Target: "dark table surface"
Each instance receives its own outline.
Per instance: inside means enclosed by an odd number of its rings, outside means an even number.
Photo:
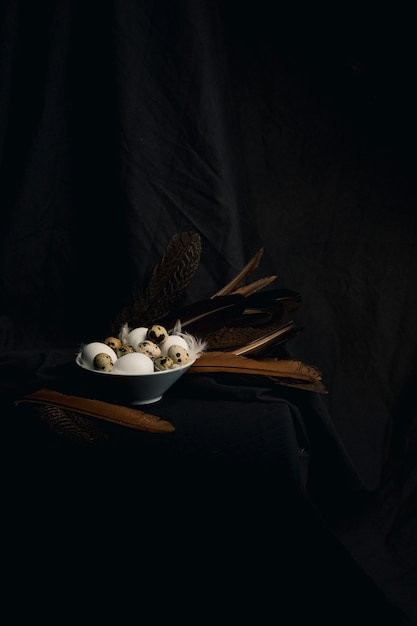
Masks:
[[[141,606],[152,605],[155,618],[168,607],[176,617],[213,620],[220,615],[226,620],[253,619],[262,624],[279,622],[300,624],[314,616],[327,624],[404,624],[402,615],[345,549],[332,530],[334,520],[367,496],[365,488],[332,424],[321,395],[280,386],[261,386],[224,376],[186,375],[158,402],[145,409],[174,424],[172,433],[148,433],[89,418],[81,425],[61,431],[43,419],[34,405],[6,403],[8,433],[3,443],[8,460],[8,476],[14,476],[4,491],[7,503],[6,519],[14,536],[19,535],[13,557],[20,554],[31,571],[41,559],[50,572],[68,572],[71,564],[77,563],[77,585],[94,570],[94,576],[119,582],[128,564],[133,571]],[[86,394],[75,377],[68,388],[58,379],[50,386],[66,392]],[[56,586],[59,579],[54,575],[48,585]],[[155,601],[163,588],[164,603]]]

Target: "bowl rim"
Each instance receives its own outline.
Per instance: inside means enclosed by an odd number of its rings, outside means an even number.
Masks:
[[[196,357],[183,365],[175,365],[172,368],[165,370],[142,373],[126,374],[109,372],[98,370],[92,369],[88,367],[81,362],[81,356],[79,353],[76,357],[75,361],[78,366],[84,370],[94,374],[100,375],[109,376],[116,378],[124,379],[128,377],[147,377],[157,375],[168,375],[180,371],[187,369],[196,361]]]

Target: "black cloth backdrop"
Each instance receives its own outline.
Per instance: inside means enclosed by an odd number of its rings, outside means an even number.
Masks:
[[[303,301],[294,318],[304,331],[287,345],[289,355],[320,367],[328,394],[320,398],[363,490],[373,492],[395,485],[393,522],[415,529],[415,511],[408,503],[415,494],[416,362],[416,240],[414,44],[408,15],[379,7],[377,12],[343,4],[334,9],[277,7],[272,3],[143,0],[84,2],[65,0],[36,3],[3,1],[0,11],[0,201],[2,209],[0,284],[0,361],[3,398],[12,399],[36,383],[47,384],[63,377],[82,340],[100,337],[134,280],[145,281],[173,234],[188,230],[201,233],[202,261],[185,297],[190,301],[210,296],[238,271],[262,245],[266,250],[256,277],[278,274],[277,285],[299,291]],[[400,554],[409,553],[415,536],[410,532]],[[355,534],[345,538],[355,553]]]

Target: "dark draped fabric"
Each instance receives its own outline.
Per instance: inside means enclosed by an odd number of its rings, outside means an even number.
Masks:
[[[265,252],[255,277],[277,274],[277,286],[298,291],[303,299],[293,318],[304,330],[286,346],[289,355],[320,368],[328,394],[317,398],[283,389],[270,398],[260,391],[266,431],[272,433],[267,452],[251,442],[250,414],[253,407],[234,385],[225,392],[220,379],[201,381],[188,392],[182,381],[170,405],[164,401],[154,411],[175,422],[179,439],[175,451],[197,466],[210,454],[237,462],[259,457],[265,472],[281,471],[275,456],[287,451],[282,465],[303,484],[307,470],[297,455],[304,444],[311,457],[312,492],[329,524],[337,519],[337,541],[329,527],[326,541],[335,561],[343,545],[399,606],[417,622],[415,602],[416,488],[417,276],[416,133],[414,84],[416,51],[411,13],[336,3],[332,9],[212,0],[118,0],[98,2],[55,0],[36,2],[4,0],[0,7],[0,200],[2,220],[0,255],[0,366],[3,400],[13,422],[13,441],[35,456],[30,425],[16,418],[9,404],[28,389],[62,383],[71,392],[73,357],[84,338],[101,336],[134,282],[145,282],[173,234],[190,230],[201,234],[201,262],[185,296],[189,302],[215,294],[263,245]],[[243,431],[234,424],[223,450],[208,443],[213,432],[228,428],[224,420],[209,421],[210,403],[190,427],[180,411],[196,412],[194,401],[208,403],[213,395],[219,399],[213,411],[242,414]],[[344,462],[354,491],[371,498],[364,510],[352,512],[340,502],[351,493],[345,485],[338,495],[339,464]],[[314,537],[326,534],[312,514],[306,543],[297,549],[313,552]],[[267,419],[272,403],[282,418],[281,442]],[[127,446],[133,458],[138,441],[125,435],[114,445]],[[229,528],[235,558],[241,546]],[[315,574],[307,566],[299,589]],[[297,499],[294,510],[310,518]],[[69,464],[73,449],[70,445],[63,456]],[[314,598],[306,604],[319,614]],[[352,568],[352,578],[361,579],[362,573]],[[264,536],[262,553],[270,549]]]

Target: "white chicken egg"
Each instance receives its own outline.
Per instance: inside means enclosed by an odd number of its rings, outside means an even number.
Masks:
[[[186,341],[183,337],[176,335],[169,335],[167,339],[160,345],[161,350],[161,354],[167,356],[170,347],[174,345],[183,347],[184,349],[188,351],[189,347]]]
[[[114,374],[130,375],[147,374],[154,372],[154,367],[152,359],[143,353],[133,352],[128,354],[127,354],[117,360],[114,364],[112,372]]]
[[[136,349],[138,344],[145,340],[147,337],[148,327],[138,327],[128,331],[130,332],[126,335],[125,342],[126,343],[133,346],[136,351]]]
[[[86,344],[82,346],[80,353],[80,360],[82,364],[86,367],[90,369],[94,369],[94,360],[98,353],[102,353],[109,354],[114,364],[118,358],[114,350],[109,346],[103,342],[94,341]]]

